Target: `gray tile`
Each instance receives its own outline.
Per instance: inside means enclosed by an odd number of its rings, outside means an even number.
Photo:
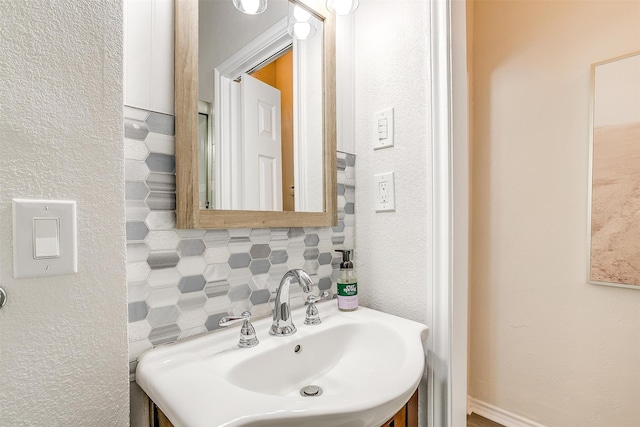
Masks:
[[[270,254],[271,250],[268,244],[255,244],[251,247],[250,252],[250,254],[253,259],[257,259],[268,258]]]
[[[271,232],[269,228],[265,229],[252,229],[249,237],[252,243],[257,244],[268,244],[271,239]]]
[[[346,159],[346,165],[349,166],[355,166],[356,158],[357,157],[353,154],[348,154],[347,152]]]
[[[315,260],[305,260],[305,261],[302,268],[308,273],[311,275],[317,273],[319,266],[319,265],[318,261],[314,259]]]
[[[131,243],[127,242],[127,254],[126,258],[128,263],[142,262],[146,261],[148,257],[150,252],[148,246],[144,243]],[[143,240],[142,238],[137,240]]]
[[[345,213],[348,214],[354,214],[354,203],[346,203],[344,209]]]
[[[176,198],[175,193],[171,192],[159,192],[151,191],[146,199],[146,203],[151,210],[174,210],[176,207]]]
[[[251,290],[247,283],[242,285],[233,286],[229,289],[228,296],[230,301],[234,302],[244,300],[248,298],[251,294]]]
[[[317,246],[319,241],[319,238],[317,234],[307,234],[304,240],[305,246],[309,247],[313,246]]]
[[[231,237],[228,244],[229,250],[234,253],[238,253],[247,252],[250,250],[252,245],[250,241],[249,237],[241,236]]]
[[[333,257],[332,256],[330,253],[323,253],[318,256],[318,261],[320,265],[326,265],[331,263]]]
[[[346,159],[340,158],[338,158],[337,161],[337,169],[339,170],[343,170],[346,168],[347,164]]]
[[[200,229],[178,229],[177,232],[181,239],[201,239],[205,236],[206,232],[206,230]]]
[[[237,254],[231,254],[228,261],[229,266],[233,269],[239,268],[243,268],[249,266],[251,259],[250,255],[247,253],[239,253]]]
[[[220,281],[209,282],[205,284],[204,292],[207,298],[214,298],[220,296],[227,295],[230,288],[229,283],[225,280],[218,280]]]
[[[270,228],[271,234],[271,238],[270,243],[279,241],[288,240],[288,238],[289,228],[272,228],[271,230]]]
[[[201,291],[204,289],[206,282],[202,275],[196,275],[192,276],[182,277],[179,282],[178,285],[179,290],[183,293],[187,293]]]
[[[207,230],[205,235],[203,239],[204,242],[207,247],[225,246],[228,244],[230,237],[228,232],[225,228],[220,230]]]
[[[140,222],[145,221],[150,211],[144,200],[126,200],[125,205],[125,220],[128,222]]]
[[[144,182],[132,181],[125,181],[125,200],[145,200],[149,194],[149,190]]]
[[[308,261],[311,260],[318,260],[319,254],[319,249],[317,248],[306,248],[303,254],[304,259]]]
[[[195,310],[203,309],[207,299],[206,295],[202,292],[191,292],[181,296],[178,302],[178,306],[182,313]]]
[[[124,119],[124,138],[131,139],[143,141],[145,140],[149,132],[148,126],[145,122],[129,119]]]
[[[139,282],[131,282],[127,283],[127,288],[128,300],[130,303],[133,302],[145,301],[148,297],[150,295],[151,289],[149,285],[146,281],[141,281]]]
[[[126,237],[127,241],[136,241],[145,239],[149,231],[147,227],[144,223],[140,222],[126,222]]]
[[[176,186],[175,174],[165,173],[161,173],[153,172],[148,175],[146,179],[147,185],[151,191],[156,191],[175,192]]]
[[[344,221],[338,221],[338,223],[336,226],[332,227],[332,230],[335,232],[343,232],[344,230]]]
[[[332,243],[335,245],[340,245],[344,244],[345,240],[345,236],[341,236],[337,235],[332,237]]]
[[[155,112],[151,112],[147,118],[146,123],[149,129],[149,131],[166,135],[175,135],[175,121],[174,116]]]
[[[287,262],[288,258],[288,254],[286,250],[277,250],[272,252],[269,259],[272,265],[279,264],[283,264]]]
[[[150,153],[145,161],[151,172],[171,173],[175,172],[175,156],[157,153]]]
[[[232,238],[237,237],[244,237],[249,238],[250,234],[251,234],[252,230],[251,228],[234,228],[228,230],[230,235]]]
[[[323,278],[318,281],[318,288],[321,290],[327,290],[331,288],[332,282],[330,278]]]
[[[150,230],[172,230],[176,228],[176,220],[175,211],[171,210],[164,211],[160,210],[149,211],[145,219],[145,222]]]
[[[206,247],[202,239],[183,239],[179,244],[178,248],[178,252],[181,257],[195,256],[199,256],[204,254]]]
[[[257,290],[252,292],[250,296],[250,300],[254,305],[257,304],[267,303],[269,301],[271,294],[269,290],[267,289],[260,289],[262,290]]]
[[[269,271],[271,265],[268,259],[258,259],[260,260],[255,260],[251,261],[249,268],[254,275],[266,273]]]
[[[227,316],[229,314],[225,312],[226,313],[219,313],[212,315],[210,315],[205,323],[205,326],[209,332],[217,329],[220,329],[219,322],[222,318]]]
[[[248,284],[251,280],[252,276],[251,270],[247,267],[239,268],[231,269],[230,273],[226,279],[230,284],[232,286],[244,284]]]
[[[124,153],[125,159],[138,160],[144,160],[149,153],[147,146],[144,141],[128,139],[124,139]]]
[[[147,260],[148,265],[152,269],[158,269],[171,268],[176,266],[179,262],[180,258],[177,252],[173,251],[168,251],[166,252],[152,252],[149,256]]]
[[[139,301],[138,302],[128,303],[128,322],[131,323],[139,321],[145,319],[148,313],[148,307],[145,301]]]
[[[348,188],[350,189],[347,189],[344,195],[344,196],[346,203],[355,203],[355,191],[356,190]]]
[[[158,345],[176,341],[181,331],[177,324],[173,323],[173,324],[159,326],[152,329],[149,335],[149,341],[154,345]]]
[[[149,174],[149,169],[146,164],[144,160],[137,160],[125,159],[125,181],[145,181]]]
[[[305,233],[303,228],[290,228],[288,232],[288,239],[291,240],[301,240],[305,237]]]
[[[340,196],[344,195],[345,193],[345,185],[343,184],[338,184],[337,187],[337,195]],[[147,181],[149,180],[148,178]]]
[[[171,305],[173,306],[168,306],[156,308],[152,308],[149,312],[147,316],[147,320],[152,327],[153,328],[160,326],[172,324],[176,322],[179,315],[179,311],[176,305]]]

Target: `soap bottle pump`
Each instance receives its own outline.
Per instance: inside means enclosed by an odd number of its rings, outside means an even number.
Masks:
[[[353,311],[358,308],[357,281],[352,262],[350,259],[351,257],[352,250],[335,250],[342,253],[342,261],[340,264],[340,271],[337,280],[337,297],[339,310],[344,311]]]

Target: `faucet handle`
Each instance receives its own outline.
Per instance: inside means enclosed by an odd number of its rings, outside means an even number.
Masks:
[[[259,342],[256,336],[255,330],[253,326],[250,322],[251,312],[245,311],[239,316],[227,316],[220,319],[219,326],[224,327],[237,323],[241,320],[243,322],[240,333],[241,334],[238,346],[242,348],[248,348],[256,346]]]
[[[308,306],[306,312],[306,317],[304,323],[307,325],[317,325],[321,323],[321,321],[318,310],[315,304],[326,299],[330,297],[330,293],[325,290],[317,296],[311,294],[307,299]]]

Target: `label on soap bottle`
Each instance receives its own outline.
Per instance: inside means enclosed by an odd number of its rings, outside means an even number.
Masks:
[[[337,295],[338,303],[338,308],[342,310],[355,310],[358,306],[357,286],[357,282],[346,284],[338,283],[337,285],[338,297]]]

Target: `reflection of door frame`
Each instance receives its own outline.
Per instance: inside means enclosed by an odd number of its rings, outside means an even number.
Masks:
[[[293,140],[294,172],[296,211],[322,211],[322,207],[312,202],[308,202],[306,195],[315,196],[323,191],[323,178],[313,174],[307,167],[298,167],[309,163],[310,159],[318,165],[318,153],[322,157],[322,131],[316,139],[305,136],[301,129],[306,129],[310,122],[317,124],[317,120],[308,120],[303,108],[307,103],[307,89],[304,84],[299,85],[299,79],[306,74],[304,60],[312,52],[305,48],[305,44],[292,38],[287,31],[287,20],[286,16],[214,69],[215,137],[218,148],[216,155],[219,167],[216,168],[216,209],[242,209],[243,194],[240,188],[242,171],[232,166],[239,153],[234,147],[233,141],[241,139],[240,128],[233,111],[237,111],[238,89],[235,82],[242,74],[251,70],[293,45],[293,121],[294,133]],[[308,147],[317,139],[318,147]],[[232,183],[224,187],[221,183]]]
[[[287,33],[287,18],[285,17],[214,69],[214,93],[215,111],[220,113],[215,115],[215,141],[218,146],[217,155],[218,164],[216,170],[216,208],[225,209],[242,209],[244,195],[241,190],[243,171],[236,167],[238,157],[240,153],[233,141],[241,141],[241,123],[234,121],[232,111],[238,111],[239,90],[235,82],[243,73],[247,72],[296,43],[294,52],[301,46]],[[299,104],[294,94],[294,119],[299,116],[296,110]],[[299,152],[295,148],[298,140],[294,136],[294,152]],[[294,88],[298,78],[294,69]],[[222,186],[223,181],[232,185]]]

